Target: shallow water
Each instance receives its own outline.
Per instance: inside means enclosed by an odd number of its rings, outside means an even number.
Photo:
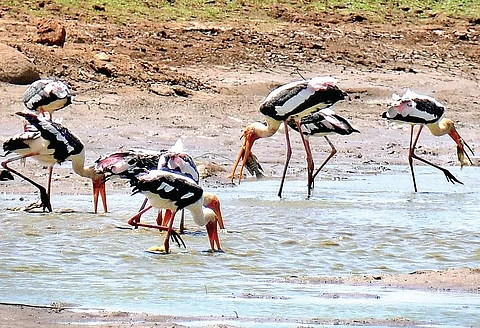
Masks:
[[[9,207],[25,205],[35,199],[32,195],[21,201],[19,195],[0,195],[1,206],[4,210],[1,217],[0,301],[46,304],[57,302],[86,307],[176,315],[238,317],[237,325],[243,327],[297,327],[302,322],[312,326],[319,320],[371,318],[382,319],[404,318],[431,325],[467,327],[480,324],[480,295],[465,293],[418,291],[376,287],[323,284],[306,284],[284,280],[290,277],[347,276],[351,274],[405,273],[425,269],[439,269],[480,266],[480,167],[450,168],[465,185],[453,185],[447,182],[441,173],[425,167],[416,167],[417,181],[420,192],[414,194],[409,171],[404,166],[383,172],[365,167],[353,173],[346,169],[338,175],[343,178],[318,180],[311,200],[305,200],[306,182],[287,180],[282,201],[276,196],[279,180],[244,181],[240,186],[212,189],[221,199],[226,231],[219,236],[225,253],[208,253],[208,240],[203,228],[196,227],[187,216],[188,233],[183,236],[187,249],[171,244],[172,254],[160,255],[145,252],[150,246],[163,244],[163,235],[149,229],[127,230],[119,229],[142,203],[142,195],[115,194],[109,196],[110,214],[93,215],[91,196],[55,196],[52,202],[54,209],[73,208],[74,213],[29,213],[5,210]],[[143,217],[143,222],[153,222],[154,212]],[[271,321],[271,317],[287,319],[283,322]],[[186,325],[206,325],[205,321]]]

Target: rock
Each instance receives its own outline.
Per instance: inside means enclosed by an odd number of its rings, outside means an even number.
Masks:
[[[149,88],[150,91],[158,95],[163,96],[171,96],[175,95],[175,91],[169,86],[157,83],[156,84],[152,84]]]
[[[203,179],[207,177],[210,177],[216,175],[221,172],[225,172],[226,171],[224,167],[220,165],[213,162],[202,162],[197,165],[197,169],[201,178]]]
[[[41,78],[40,75],[34,64],[29,61],[27,57],[15,49],[7,45],[0,43],[0,58],[3,58],[0,62],[0,81],[15,84],[29,84]]]
[[[172,88],[174,92],[177,96],[186,97],[191,96],[193,93],[188,89],[182,86],[178,85],[173,85]]]
[[[95,53],[94,58],[102,61],[111,61],[111,59],[110,55],[104,52],[101,52],[96,54]]]
[[[63,47],[66,39],[66,31],[64,26],[60,24],[60,22],[54,19],[47,19],[45,18],[40,20],[37,27],[37,37],[35,41],[37,43],[45,44],[51,46],[55,45]]]
[[[111,63],[104,60],[100,60],[95,55],[94,58],[90,63],[91,66],[94,71],[100,74],[102,74],[108,77],[116,76],[115,75],[116,68],[111,64]]]

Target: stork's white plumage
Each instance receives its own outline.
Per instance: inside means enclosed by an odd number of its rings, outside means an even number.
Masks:
[[[417,159],[442,171],[449,182],[463,184],[447,170],[420,157],[415,154],[415,148],[422,130],[425,124],[434,136],[442,136],[447,134],[454,140],[457,145],[457,155],[461,165],[472,164],[471,160],[465,150],[465,146],[473,154],[472,150],[464,140],[460,136],[456,130],[454,123],[451,119],[443,118],[445,111],[445,106],[435,99],[425,95],[420,95],[408,89],[402,97],[394,93],[392,97],[392,102],[388,110],[382,114],[382,117],[391,120],[411,123],[409,153],[408,158],[414,186],[414,191],[417,192],[417,187],[413,167],[413,159]],[[415,137],[413,137],[415,124],[420,126]]]
[[[268,94],[260,106],[260,111],[265,117],[266,121],[266,125],[261,123],[253,123],[246,127],[243,133],[244,140],[232,172],[231,177],[232,183],[235,176],[236,169],[241,159],[243,159],[240,169],[239,178],[239,182],[241,181],[243,169],[250,155],[251,149],[256,139],[269,137],[276,133],[282,121],[285,126],[285,134],[287,150],[285,163],[279,190],[278,196],[281,197],[286,171],[291,155],[291,147],[287,124],[289,120],[293,120],[296,124],[299,131],[303,131],[299,122],[302,118],[323,108],[329,107],[337,102],[346,98],[347,94],[336,86],[337,80],[328,76],[321,76],[310,79],[292,82],[279,87]],[[313,180],[313,170],[314,166],[310,148],[302,133],[300,133],[306,152],[308,181],[307,183],[308,187],[307,196],[310,197]]]
[[[43,209],[53,210],[50,203],[50,189],[53,166],[57,163],[61,163],[67,161],[71,161],[74,172],[84,177],[92,179],[94,191],[94,201],[95,213],[97,207],[98,195],[101,195],[105,212],[107,211],[105,190],[103,182],[103,175],[96,173],[93,167],[85,166],[85,149],[84,145],[79,138],[64,126],[42,116],[38,116],[32,113],[17,112],[16,114],[27,120],[29,124],[36,129],[17,134],[9,139],[3,144],[3,148],[7,155],[13,153],[18,155],[1,162],[4,168],[28,181],[39,189]],[[42,186],[15,170],[8,167],[8,163],[28,157],[32,157],[44,165],[49,167],[48,189],[47,190]]]
[[[49,113],[50,120],[54,111],[64,108],[71,104],[73,95],[68,85],[63,81],[55,79],[42,79],[34,82],[27,88],[23,95],[23,102],[26,109],[38,112],[44,116],[45,112]]]

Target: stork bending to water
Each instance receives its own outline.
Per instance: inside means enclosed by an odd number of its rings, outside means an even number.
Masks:
[[[105,186],[103,182],[104,175],[96,172],[92,166],[85,166],[85,146],[77,136],[71,132],[64,126],[42,116],[31,113],[16,112],[16,114],[27,120],[34,129],[16,135],[4,142],[3,148],[7,155],[14,153],[18,155],[9,158],[1,163],[2,167],[32,184],[39,189],[40,193],[41,207],[45,210],[52,211],[52,207],[50,201],[52,172],[55,164],[67,161],[71,161],[74,172],[84,177],[91,179],[93,183],[94,203],[94,209],[96,214],[99,194],[102,199],[104,211],[107,212],[107,208]],[[30,157],[49,167],[48,185],[46,189],[41,185],[12,168],[7,165],[14,161],[23,159]]]
[[[425,125],[434,136],[441,136],[448,134],[454,141],[457,145],[457,155],[461,166],[473,163],[465,150],[465,146],[473,155],[472,149],[469,146],[460,136],[456,130],[454,123],[451,119],[444,118],[445,106],[433,98],[425,95],[421,95],[409,90],[401,97],[396,94],[392,94],[392,102],[388,111],[383,113],[382,117],[387,119],[411,123],[409,151],[408,159],[413,181],[414,191],[418,192],[413,166],[413,158],[425,163],[442,171],[449,182],[463,184],[450,171],[422,158],[415,154],[415,149],[421,132]],[[414,139],[414,126],[419,124],[419,128]]]
[[[40,113],[45,117],[45,113],[50,114],[48,118],[52,119],[53,112],[66,107],[71,104],[73,95],[68,85],[63,81],[56,79],[42,79],[34,82],[27,88],[23,95],[23,102],[26,109]]]
[[[240,167],[239,180],[239,184],[242,177],[244,167],[249,157],[252,148],[255,141],[261,138],[268,138],[276,133],[282,121],[285,125],[286,151],[286,158],[278,194],[281,198],[287,168],[291,157],[291,147],[288,129],[288,122],[293,120],[297,126],[299,132],[303,130],[300,122],[302,118],[323,108],[329,107],[337,102],[346,98],[347,94],[336,86],[336,79],[328,76],[321,77],[315,77],[309,80],[304,80],[292,82],[279,87],[269,93],[260,106],[260,111],[265,117],[266,121],[266,125],[258,122],[248,125],[243,132],[243,143],[234,165],[232,173],[230,177],[233,183],[235,176],[236,169],[241,159],[244,158]],[[309,145],[305,138],[303,133],[300,134],[306,152],[307,168],[307,197],[310,197],[313,184],[313,177],[314,163]]]
[[[151,205],[146,208],[128,220],[128,224],[135,226],[145,226],[151,228],[158,228],[159,226],[146,225],[138,222],[139,216],[152,207],[159,209],[167,209],[171,211],[170,218],[167,219],[168,225],[168,229],[167,234],[164,240],[164,249],[167,254],[169,251],[169,239],[172,231],[175,214],[182,209],[186,209],[190,211],[195,223],[200,226],[206,226],[211,248],[214,252],[216,244],[217,250],[221,251],[220,243],[218,236],[217,223],[221,229],[224,229],[223,219],[220,208],[220,203],[217,197],[213,194],[204,192],[202,188],[194,181],[184,175],[163,170],[151,170],[131,177],[131,183],[134,187],[133,194],[140,192],[145,195]]]
[[[302,128],[302,132],[305,136],[305,140],[309,147],[309,136],[323,136],[331,148],[331,152],[314,173],[312,178],[314,181],[316,177],[321,170],[327,163],[337,152],[336,148],[327,136],[332,134],[343,135],[349,135],[353,133],[357,133],[361,132],[352,127],[350,123],[344,118],[339,115],[335,114],[335,112],[329,108],[326,108],[307,116],[303,117],[300,122]],[[298,132],[297,124],[292,119],[288,123],[290,127]]]

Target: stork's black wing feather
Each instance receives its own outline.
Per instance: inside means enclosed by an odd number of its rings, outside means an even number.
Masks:
[[[29,123],[37,128],[43,138],[50,142],[48,149],[53,149],[54,151],[53,157],[60,163],[66,160],[71,155],[79,154],[84,148],[84,146],[80,139],[72,133],[65,127],[59,123],[54,122],[46,118],[37,116],[36,114],[30,113],[17,112],[16,114],[25,118]]]
[[[133,193],[144,192],[148,192],[159,195],[160,197],[171,201],[180,209],[184,208],[198,201],[203,196],[203,189],[192,180],[181,175],[177,174],[173,174],[169,172],[161,170],[154,170],[146,174],[133,177],[131,182],[134,186]]]

